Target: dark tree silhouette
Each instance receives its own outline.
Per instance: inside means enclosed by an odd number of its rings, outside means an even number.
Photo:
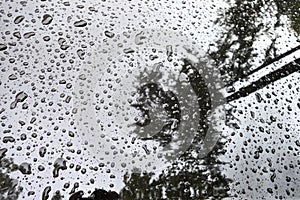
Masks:
[[[291,22],[291,27],[299,34],[300,30],[299,27],[300,17],[299,13],[300,1],[283,1],[259,0],[255,2],[248,0],[236,0],[235,3],[215,22],[221,25],[226,29],[214,50],[210,50],[208,54],[215,62],[224,78],[227,87],[240,78],[245,78],[252,73],[253,67],[252,60],[256,58],[254,43],[261,33],[277,28],[282,25],[280,19],[280,15],[287,15]],[[122,196],[126,199],[208,199],[208,198],[219,199],[230,196],[229,189],[230,180],[222,174],[222,165],[227,164],[219,161],[219,156],[225,153],[223,146],[225,144],[219,141],[211,153],[202,159],[195,159],[191,156],[191,152],[196,149],[191,148],[176,162],[170,167],[161,173],[158,178],[154,178],[154,174],[132,174],[125,176],[124,181],[126,185],[122,192]],[[298,59],[296,64],[290,63],[275,71],[263,77],[256,82],[226,98],[228,102],[247,95],[277,80],[297,71]],[[275,44],[277,38],[273,38],[271,43],[264,53],[264,59],[261,64],[262,68],[274,61],[281,59],[284,55],[277,55]],[[275,9],[279,10],[275,16],[277,21],[271,26],[267,24],[259,23],[265,16],[266,10],[270,12]],[[192,89],[205,91],[205,87],[198,87]],[[191,84],[193,85],[199,82],[194,80]],[[291,52],[298,50],[300,48],[294,48]],[[262,8],[266,9],[263,12]],[[229,56],[229,51],[232,56]]]
[[[276,1],[272,0],[260,0],[256,1],[248,0],[236,0],[234,4],[221,16],[220,16],[216,22],[219,25],[223,26],[225,30],[217,43],[216,47],[211,49],[208,53],[213,60],[223,76],[225,84],[228,86],[234,82],[241,78],[246,78],[256,66],[253,66],[253,60],[255,60],[257,56],[255,49],[254,43],[259,36],[264,35],[275,30],[277,28],[283,25],[280,18],[283,15],[287,16],[292,29],[299,35],[300,31],[300,16],[299,12],[300,4],[300,0],[280,0]],[[270,60],[278,56],[277,50],[275,45],[277,40],[277,36],[273,36],[271,43],[264,52],[260,52],[265,55],[261,64],[266,64],[270,62]],[[272,25],[263,23],[263,19],[268,18],[267,14],[273,14],[277,21]]]
[[[291,27],[297,34],[299,37],[300,33],[300,1],[298,0],[276,0],[278,1],[274,1],[278,9],[278,13],[281,15],[286,15],[290,19]]]
[[[219,142],[211,153],[204,159],[194,159],[190,157],[190,154],[186,154],[177,162],[173,163],[173,165],[161,173],[158,178],[154,178],[154,174],[148,174],[134,173],[129,176],[125,176],[124,181],[126,185],[122,192],[122,197],[127,200],[146,199],[209,199],[207,198],[221,199],[229,196],[229,184],[231,180],[225,177],[222,173],[220,167],[225,164],[218,159],[218,155],[225,153],[223,149],[224,143]]]
[[[122,197],[127,200],[146,199],[206,199],[212,197],[215,199],[220,199],[229,196],[228,191],[230,180],[223,175],[220,167],[225,164],[218,159],[219,155],[225,153],[223,149],[224,143],[219,142],[215,145],[213,150],[204,158],[201,158],[193,156],[192,152],[197,154],[200,150],[197,144],[201,142],[206,135],[208,130],[207,118],[208,114],[211,109],[211,97],[207,86],[203,78],[199,73],[196,66],[186,58],[183,63],[181,73],[185,73],[188,77],[189,82],[198,98],[199,112],[200,117],[198,125],[199,128],[191,146],[183,155],[168,168],[162,172],[160,174],[158,178],[154,178],[156,174],[146,173],[134,173],[124,177],[124,181],[126,185],[122,192]]]
[[[5,158],[1,158],[0,161],[0,199],[10,200],[14,200],[18,199],[20,192],[21,194],[22,188],[17,185],[18,183],[18,181],[17,180],[10,177],[9,174],[10,173],[19,170],[18,165],[14,164],[13,160],[11,159]]]

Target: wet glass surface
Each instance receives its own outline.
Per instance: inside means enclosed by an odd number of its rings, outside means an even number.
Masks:
[[[242,199],[300,199],[300,172],[299,163],[300,133],[298,112],[300,108],[299,88],[300,50],[300,0],[263,0],[165,1],[109,0],[61,1],[46,0],[34,1],[4,1],[0,3],[0,200],[29,199],[57,200],[62,199],[78,200],[83,199]]]

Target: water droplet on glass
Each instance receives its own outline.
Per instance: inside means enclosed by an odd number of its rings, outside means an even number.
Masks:
[[[127,54],[136,52],[131,48],[126,48],[122,51]]]
[[[50,37],[49,36],[45,36],[44,35],[43,40],[47,42],[48,41],[50,41]]]
[[[53,18],[51,15],[47,14],[46,13],[43,17],[42,22],[43,25],[48,25],[52,22]]]
[[[20,170],[22,174],[28,175],[32,173],[31,170],[31,165],[28,163],[25,162],[19,165],[19,170]]]
[[[51,190],[51,186],[47,186],[44,190],[42,194],[42,200],[47,200],[49,198],[49,194]]]
[[[85,27],[87,24],[88,23],[84,20],[81,20],[74,22],[74,26],[77,27]]]
[[[80,59],[83,60],[84,58],[85,53],[82,49],[78,49],[80,50],[77,50],[77,54]]]
[[[15,24],[17,24],[21,23],[24,19],[25,17],[22,15],[18,16],[17,16],[14,21]]]
[[[7,49],[7,46],[5,44],[1,43],[0,44],[0,51],[3,51]]]
[[[6,148],[2,148],[1,150],[0,148],[0,161],[5,155],[5,154],[8,150]]]
[[[17,106],[17,103],[22,102],[29,96],[24,92],[22,92],[24,91],[20,92],[16,95],[15,100],[15,101],[11,103],[10,108],[13,109]]]
[[[10,136],[6,136],[4,137],[3,137],[2,141],[4,142],[2,143],[14,142],[15,142],[15,141],[14,137]]]
[[[19,32],[15,32],[14,31],[13,36],[19,39],[21,39],[21,33]]]
[[[62,158],[58,158],[54,163],[53,177],[58,177],[59,175],[59,170],[62,169],[60,170],[65,170],[67,169],[66,160]]]
[[[135,44],[138,45],[144,44],[143,43],[143,41],[141,41],[147,37],[144,36],[144,32],[142,30],[140,33],[136,34],[135,39]]]
[[[17,78],[18,77],[14,74],[10,74],[12,75],[9,75],[8,79],[11,80],[16,80]]]
[[[86,78],[85,74],[81,74],[79,77],[80,80],[86,80]]]
[[[35,32],[26,32],[28,33],[24,33],[24,35],[23,35],[25,39],[27,39],[34,36],[35,34]]]
[[[42,157],[44,157],[46,153],[46,147],[41,147],[39,150],[39,155]]]
[[[112,38],[116,35],[114,33],[109,31],[106,31],[104,32],[105,36],[106,36],[110,38]]]

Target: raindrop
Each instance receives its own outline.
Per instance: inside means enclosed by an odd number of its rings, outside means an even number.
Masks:
[[[271,194],[273,193],[273,192],[272,188],[267,188],[267,192]]]
[[[13,36],[19,39],[21,39],[21,33],[19,32],[15,32],[14,31]]]
[[[42,200],[47,200],[49,198],[49,194],[51,190],[51,186],[47,186],[44,190],[42,196]]]
[[[93,12],[94,12],[98,11],[93,7],[89,7],[88,9]]]
[[[82,49],[78,49],[80,50],[77,50],[77,54],[80,59],[83,60],[84,58],[85,53]]]
[[[74,137],[75,136],[74,132],[70,131],[69,130],[69,135],[70,137]]]
[[[34,36],[35,34],[35,32],[26,32],[28,33],[24,33],[24,35],[23,35],[25,39],[27,39]]]
[[[0,44],[0,51],[3,51],[7,49],[7,46],[5,44],[1,43]]]
[[[31,165],[29,163],[23,162],[25,163],[20,164],[19,169],[20,170],[22,174],[28,175],[32,173],[31,170]]]
[[[88,23],[84,20],[81,20],[74,22],[74,26],[77,27],[85,27],[87,24]]]
[[[171,58],[173,54],[173,49],[171,45],[167,45],[166,47],[167,53],[167,57],[168,61],[172,61],[172,58]]]
[[[39,171],[44,171],[45,169],[45,167],[41,165],[39,165],[38,168]]]
[[[127,54],[136,52],[131,48],[126,48],[122,51]]]
[[[276,174],[274,172],[270,178],[271,181],[274,182],[276,177]]]
[[[110,38],[112,38],[116,35],[114,33],[109,31],[106,31],[104,32],[105,36],[106,36]]]
[[[25,17],[22,15],[18,16],[17,16],[14,21],[15,24],[17,24],[21,23],[24,19]]]
[[[46,148],[45,147],[41,147],[39,150],[39,155],[42,157],[44,157],[46,153]]]
[[[24,92],[22,92],[24,91],[20,92],[16,95],[15,100],[15,101],[11,103],[10,108],[12,109],[16,108],[17,104],[17,103],[22,102],[29,96]]]
[[[70,6],[70,3],[66,1],[67,2],[63,2],[64,5],[66,6]]]
[[[141,41],[147,37],[144,36],[144,32],[142,31],[136,35],[135,38],[135,43],[136,45],[140,45],[144,43]]]
[[[27,138],[26,134],[22,133],[24,134],[21,134],[20,139],[23,141],[27,139]]]
[[[146,154],[149,155],[150,155],[150,151],[147,147],[147,145],[143,145],[143,148]]]
[[[86,78],[85,74],[81,74],[80,76],[79,74],[79,79],[82,80],[86,80]]]
[[[5,136],[6,137],[3,137],[2,141],[4,142],[2,143],[15,142],[15,139],[11,136]]]
[[[67,96],[65,100],[66,103],[69,103],[70,102],[72,97],[71,96]]]
[[[53,18],[51,15],[47,14],[46,13],[43,17],[42,22],[43,25],[48,25],[52,22]]]
[[[54,163],[53,177],[58,177],[59,175],[59,170],[62,169],[60,170],[65,170],[67,169],[66,160],[62,158],[58,158]]]
[[[1,150],[0,148],[0,161],[5,155],[5,154],[8,150],[6,148],[2,148]]]
[[[48,41],[50,41],[50,37],[49,36],[45,36],[44,35],[43,40],[47,42]]]
[[[30,191],[27,193],[29,197],[30,196],[31,196],[35,194],[35,192],[34,191]]]
[[[8,79],[11,80],[16,80],[17,78],[18,77],[14,74],[10,74],[12,75],[9,75]]]

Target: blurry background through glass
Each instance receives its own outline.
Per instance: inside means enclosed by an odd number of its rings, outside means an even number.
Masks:
[[[300,50],[299,42],[300,26],[300,0],[236,0],[190,1],[86,0],[58,1],[52,0],[24,1],[2,0],[0,6],[0,199],[68,199],[74,193],[82,190],[86,198],[97,188],[118,193],[124,199],[300,199],[300,156],[300,132],[298,112],[300,108],[299,86]],[[213,122],[212,112],[219,118]],[[171,152],[170,156],[163,156],[163,152]],[[218,137],[206,139],[213,134]]]

